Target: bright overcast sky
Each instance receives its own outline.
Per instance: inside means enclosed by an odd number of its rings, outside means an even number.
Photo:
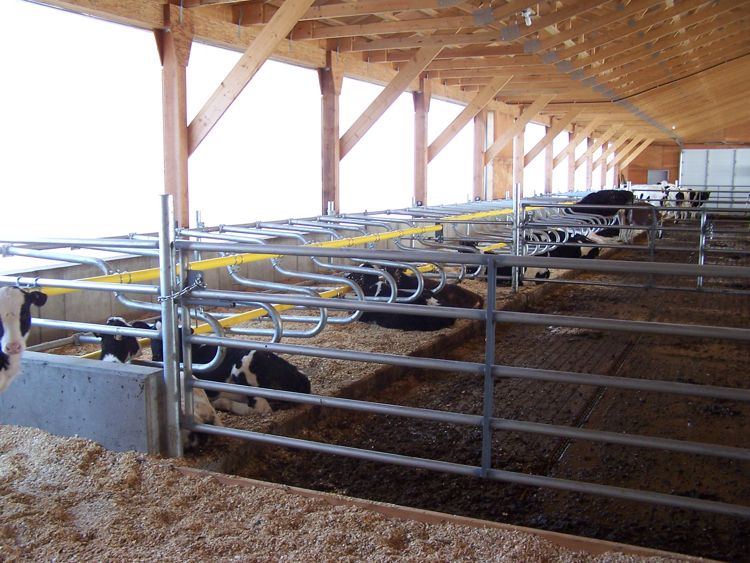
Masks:
[[[0,147],[0,184],[3,188],[5,212],[0,237],[49,236],[101,236],[156,231],[163,178],[160,66],[155,41],[151,33],[19,0],[0,1],[0,70],[4,87],[0,89],[0,105],[5,111]],[[320,123],[320,93],[316,71],[268,60],[191,158],[189,171],[191,222],[198,210],[207,226],[318,215],[321,208]],[[403,94],[341,162],[341,212],[402,208],[411,205],[413,186],[413,106],[411,94]],[[428,205],[465,202],[471,195],[473,128],[471,123],[429,164]],[[191,120],[239,58],[240,54],[194,43],[188,68],[188,115]],[[379,86],[346,79],[340,102],[342,134],[382,90]],[[463,107],[433,99],[429,115],[429,139],[435,139]]]

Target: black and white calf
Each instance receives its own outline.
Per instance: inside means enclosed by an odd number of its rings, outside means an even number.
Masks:
[[[118,363],[129,363],[140,354],[141,348],[137,338],[132,336],[104,334],[95,333],[101,340],[101,360]],[[194,420],[198,423],[222,426],[221,421],[215,409],[212,405],[206,393],[203,389],[194,388],[192,391]],[[109,317],[105,323],[109,326],[115,326],[127,328],[153,329],[149,324],[141,321],[136,321],[130,324],[121,317]],[[183,444],[187,448],[193,448],[203,443],[207,439],[205,435],[183,430],[182,435]]]
[[[480,307],[484,301],[480,296],[455,284],[445,284],[443,288],[438,290],[439,283],[425,277],[422,292],[412,299],[418,288],[417,276],[409,275],[404,268],[386,267],[385,271],[389,273],[396,282],[397,298],[408,299],[408,305],[429,305],[468,308]],[[359,320],[386,328],[392,328],[407,331],[434,331],[453,326],[456,318],[382,312],[364,312]],[[392,288],[388,283],[380,279],[381,275],[364,269],[372,269],[371,265],[364,265],[362,273],[351,273],[346,276],[359,285],[362,289],[365,296],[372,297],[389,298],[392,294]]]
[[[117,334],[111,334],[95,333],[95,336],[99,337],[101,342],[101,350],[100,359],[106,361],[124,363],[128,363],[138,356],[141,351],[141,347],[136,337],[125,336]],[[114,326],[126,328],[143,328],[147,329],[151,328],[148,324],[140,321],[136,321],[131,324],[121,317],[112,316],[108,318],[106,322],[107,326]]]
[[[265,351],[252,351],[240,348],[226,347],[223,358],[220,363],[207,371],[194,371],[194,376],[201,380],[250,386],[309,394],[311,390],[310,381],[306,374],[286,360],[271,352]],[[207,391],[209,399],[215,408],[240,415],[254,413],[265,413],[294,406],[287,401],[273,400],[234,393]],[[202,344],[191,344],[192,364],[208,364],[217,356],[218,347]],[[152,360],[163,361],[162,341],[158,339],[151,339]],[[180,341],[180,361],[182,362],[182,347]],[[158,330],[160,323],[157,323],[153,328]]]
[[[38,291],[27,292],[15,287],[0,287],[0,340],[1,344],[0,353],[0,392],[4,391],[20,371],[22,355],[26,348],[26,339],[31,326],[31,305],[41,306],[46,303],[47,295]]]
[[[593,259],[598,257],[600,253],[600,248],[594,245],[594,241],[584,235],[577,234],[569,236],[565,241],[563,235],[559,235],[564,241],[550,250],[536,256],[550,257],[555,258],[576,258]],[[527,278],[542,279],[551,279],[551,271],[547,268],[527,268],[525,275]],[[549,237],[548,238],[553,239],[556,237]]]

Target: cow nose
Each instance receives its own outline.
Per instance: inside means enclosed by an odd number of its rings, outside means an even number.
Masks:
[[[15,341],[17,342],[8,342],[5,348],[5,352],[10,355],[18,354],[22,353],[23,349],[23,343]]]

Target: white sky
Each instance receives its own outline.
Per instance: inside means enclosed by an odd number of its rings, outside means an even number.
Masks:
[[[4,219],[0,225],[0,238],[105,236],[158,230],[159,197],[163,190],[161,99],[161,69],[152,33],[17,0],[0,1],[0,106],[5,112],[0,140],[0,184],[3,194]],[[320,93],[316,71],[268,60],[190,159],[189,167],[191,222],[198,209],[207,226],[318,215],[321,209],[320,134]],[[411,206],[413,187],[413,104],[411,94],[403,94],[340,163],[341,213]],[[473,127],[471,123],[428,165],[428,205],[468,201],[472,190]],[[188,119],[192,119],[238,59],[241,54],[193,43],[188,71]],[[340,128],[342,135],[382,89],[378,86],[345,78],[340,103]],[[461,106],[432,99],[429,117],[430,142],[461,112]],[[527,194],[542,192],[543,177],[533,170],[543,162],[538,158],[526,172]],[[527,151],[537,142],[526,139]]]

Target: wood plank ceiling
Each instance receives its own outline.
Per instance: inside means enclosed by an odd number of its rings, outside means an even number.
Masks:
[[[427,49],[432,57],[408,89],[415,89],[428,80],[433,95],[468,103],[495,94],[488,108],[520,116],[530,106],[539,111],[537,120],[551,126],[575,113],[575,125],[584,127],[596,120],[593,137],[625,132],[630,139],[641,136],[657,143],[701,144],[726,141],[725,129],[750,123],[750,106],[745,98],[750,81],[750,0],[553,0],[532,2],[523,0],[316,0],[302,13],[286,39],[276,46],[271,57],[311,67],[324,67],[333,52],[347,75],[386,84]],[[173,0],[182,12],[189,13],[195,39],[243,51],[283,6],[296,0]],[[43,0],[47,3],[147,28],[157,29],[165,1],[147,0]]]

